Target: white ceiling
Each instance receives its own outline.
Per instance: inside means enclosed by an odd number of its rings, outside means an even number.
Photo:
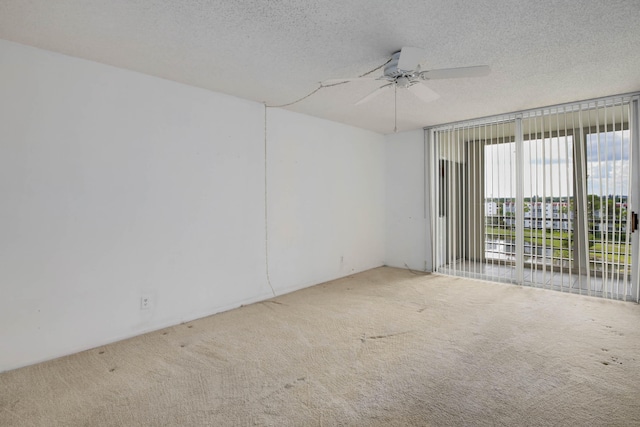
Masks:
[[[354,77],[384,63],[392,53],[404,46],[422,47],[428,52],[427,69],[487,64],[493,69],[489,77],[430,81],[426,84],[442,96],[436,101],[425,105],[406,92],[398,91],[398,130],[409,130],[440,123],[640,90],[640,0],[535,0],[525,1],[503,0],[384,0],[181,0],[0,0],[0,38],[99,62],[273,105],[284,104],[300,98],[317,88],[319,82],[331,78]],[[288,109],[384,133],[394,130],[393,91],[388,91],[368,104],[354,106],[355,102],[380,85],[377,81],[366,81],[325,88]]]

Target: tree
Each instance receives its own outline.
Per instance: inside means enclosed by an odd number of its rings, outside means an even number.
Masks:
[[[594,219],[594,214],[601,209],[602,200],[600,196],[593,194],[589,194],[587,197],[587,218],[591,220]]]

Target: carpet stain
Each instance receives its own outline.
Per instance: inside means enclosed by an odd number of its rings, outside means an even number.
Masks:
[[[361,342],[366,342],[366,340],[376,340],[388,338],[411,333],[413,331],[405,331],[403,332],[393,333],[381,335],[368,336],[364,333],[361,338],[360,337]]]

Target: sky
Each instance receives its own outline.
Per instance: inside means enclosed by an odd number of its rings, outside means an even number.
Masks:
[[[570,135],[565,137],[524,141],[522,167],[524,191],[525,198],[536,195],[542,197],[573,197],[573,139]],[[587,135],[586,147],[587,194],[614,195],[628,195],[629,175],[629,130]],[[516,197],[515,180],[517,165],[515,155],[515,143],[505,143],[485,146],[485,197],[489,198]]]
[[[630,133],[628,129],[624,131],[620,131],[588,135],[587,141],[587,155],[588,194],[617,195],[628,195],[630,165],[629,160],[629,149]]]

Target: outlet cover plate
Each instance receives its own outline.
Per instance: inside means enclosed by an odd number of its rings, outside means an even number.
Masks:
[[[146,310],[152,308],[153,304],[153,300],[152,295],[148,294],[143,294],[140,299],[140,309],[142,310]]]

